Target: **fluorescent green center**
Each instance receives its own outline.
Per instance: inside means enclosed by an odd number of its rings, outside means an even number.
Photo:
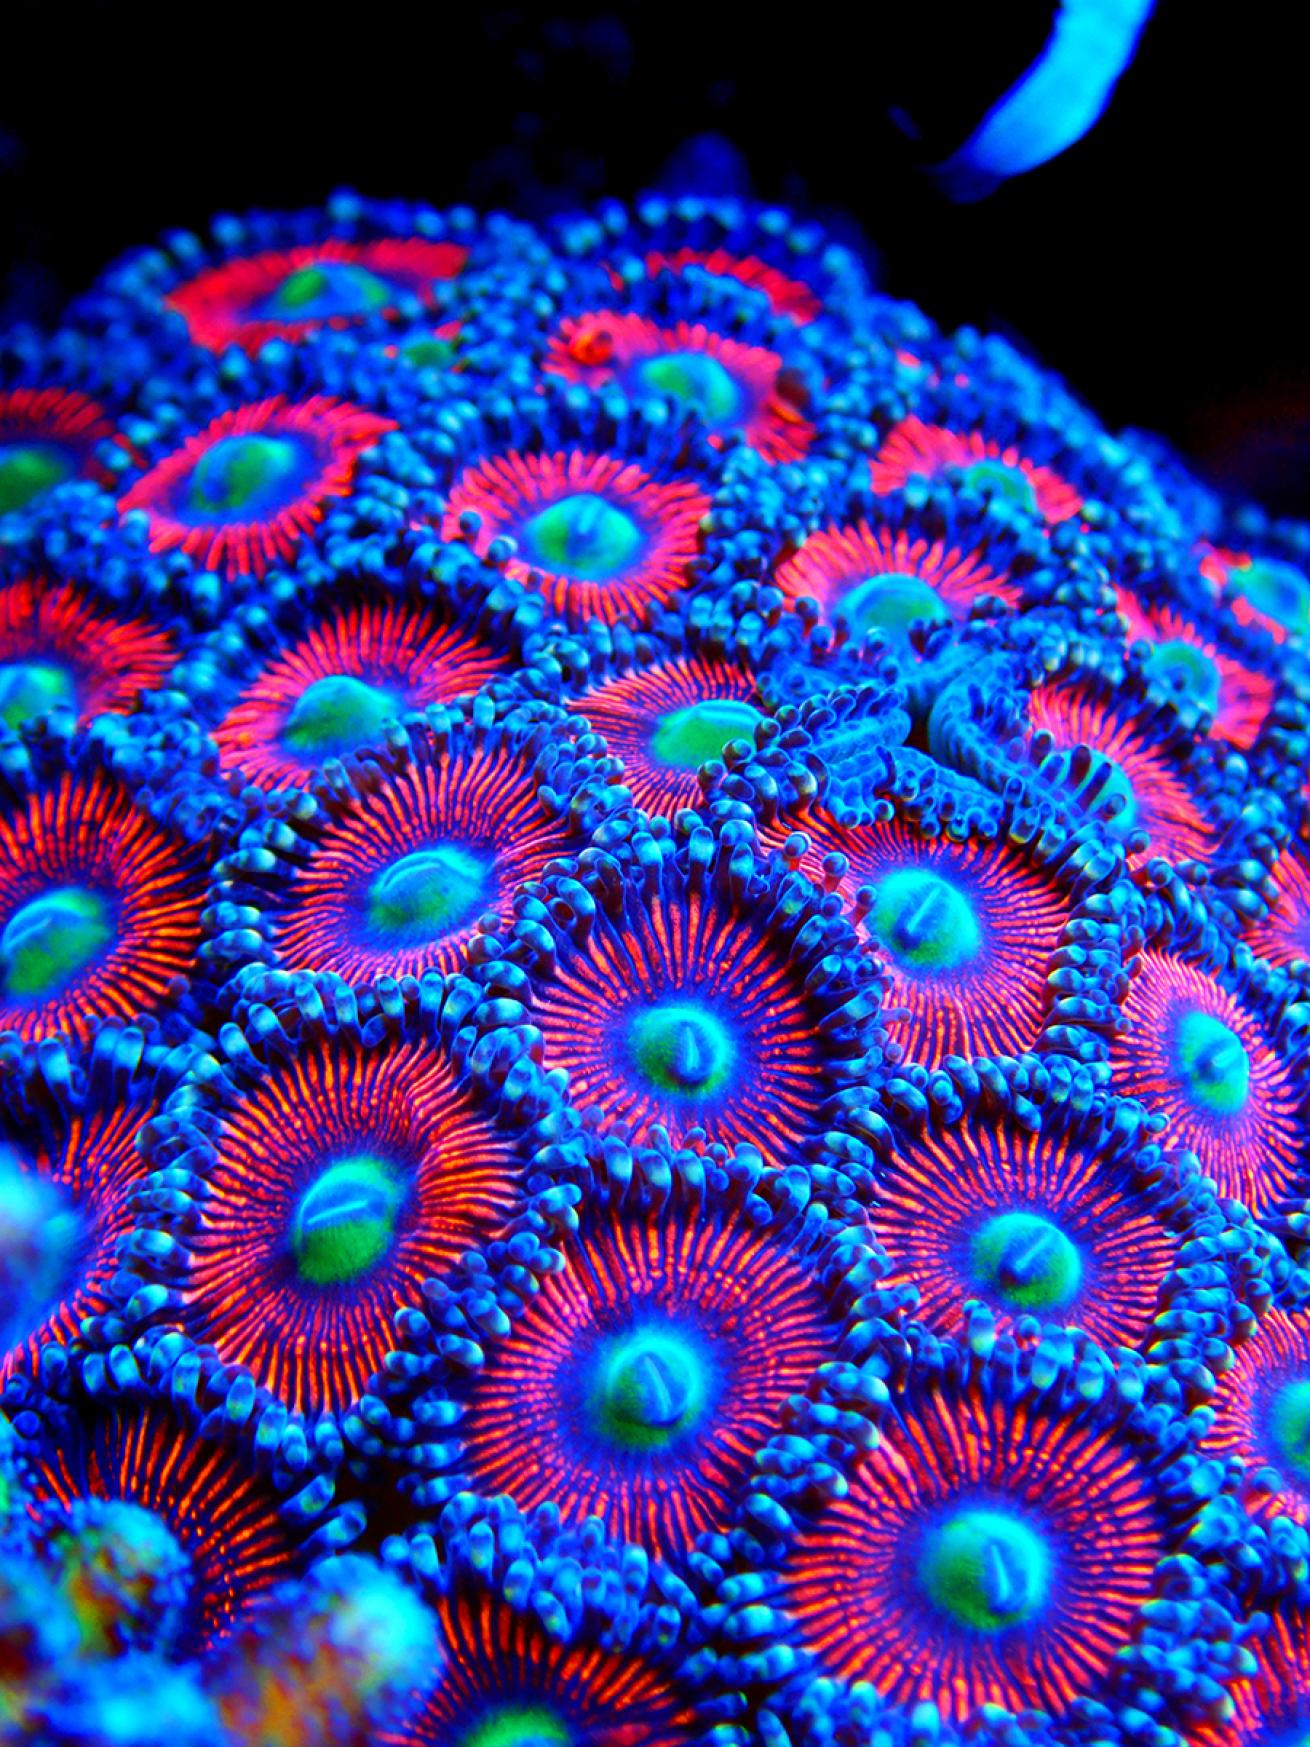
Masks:
[[[288,715],[280,735],[284,747],[309,760],[321,760],[346,753],[377,738],[385,724],[399,713],[403,705],[392,693],[352,676],[330,675],[317,680],[305,689]]]
[[[1279,1461],[1303,1481],[1310,1480],[1310,1378],[1287,1383],[1277,1391],[1270,1409],[1270,1430]]]
[[[367,906],[368,927],[372,933],[400,942],[419,943],[437,939],[466,920],[484,900],[489,885],[486,861],[456,846],[446,845],[411,853],[397,861],[376,877],[369,890]]]
[[[266,310],[271,317],[283,316],[301,320],[361,316],[382,308],[392,301],[394,293],[385,281],[357,263],[330,262],[306,266],[290,273],[267,299]]]
[[[641,530],[631,517],[597,493],[582,492],[562,498],[541,511],[521,528],[520,540],[531,563],[549,571],[587,581],[606,581],[624,571],[640,553],[644,542]]]
[[[836,611],[848,621],[854,635],[861,637],[879,632],[887,643],[904,643],[911,625],[917,621],[933,623],[949,622],[950,614],[934,589],[922,579],[908,574],[888,573],[873,576],[852,586],[841,597]]]
[[[629,1042],[633,1061],[640,1074],[663,1093],[695,1100],[711,1099],[727,1083],[736,1059],[736,1047],[728,1027],[711,1012],[692,1004],[669,1002],[638,1012],[629,1023]]]
[[[632,373],[634,381],[639,388],[672,397],[692,410],[711,427],[720,427],[739,418],[742,399],[741,389],[732,375],[720,361],[708,353],[690,351],[665,353],[636,363]]]
[[[1030,480],[1021,469],[994,459],[986,459],[971,464],[963,470],[965,479],[973,488],[994,497],[998,497],[1030,512],[1037,511],[1036,493]]]
[[[458,1740],[458,1747],[564,1747],[573,1740],[567,1725],[554,1713],[545,1706],[506,1704],[497,1707]]]
[[[747,702],[728,699],[709,699],[668,713],[660,718],[650,743],[651,754],[662,764],[679,770],[696,770],[708,760],[719,758],[727,741],[734,739],[753,739],[755,726],[761,719],[760,712]]]
[[[30,661],[0,664],[0,721],[13,729],[33,718],[45,715],[58,706],[76,707],[76,696],[72,677],[66,668],[50,662]]]
[[[430,336],[411,341],[400,349],[401,355],[414,369],[446,368],[454,358],[456,348],[450,340]]]
[[[68,886],[44,893],[15,911],[0,934],[0,975],[6,994],[17,999],[41,999],[56,994],[83,972],[115,937],[108,902],[97,893]]]
[[[0,514],[23,508],[47,491],[71,477],[76,469],[72,457],[58,445],[38,443],[0,443]]]
[[[1260,613],[1293,634],[1310,635],[1310,579],[1292,565],[1276,560],[1256,560],[1248,567],[1234,569],[1230,574],[1230,588],[1244,597]]]
[[[874,938],[902,968],[929,974],[954,970],[976,959],[983,947],[982,930],[969,899],[961,890],[939,875],[920,868],[904,868],[888,874],[876,884],[867,924]]]
[[[965,1509],[936,1526],[925,1538],[918,1565],[919,1580],[932,1603],[956,1625],[990,1634],[1029,1621],[1041,1610],[1049,1591],[1051,1556],[1041,1536],[1019,1518],[987,1508]]]
[[[1064,1308],[1077,1296],[1083,1268],[1077,1247],[1052,1221],[1030,1212],[1014,1211],[992,1217],[975,1233],[969,1250],[973,1275],[1010,1308],[1031,1310]]]
[[[1195,1106],[1217,1115],[1234,1115],[1243,1109],[1249,1092],[1250,1062],[1248,1054],[1239,1037],[1230,1027],[1208,1013],[1192,1010],[1181,1017],[1175,1033],[1175,1060],[1190,1100]]]
[[[669,1330],[649,1330],[623,1335],[607,1343],[598,1356],[589,1402],[590,1418],[598,1433],[608,1442],[630,1452],[665,1448],[698,1420],[706,1399],[706,1366],[700,1354],[685,1340]]]
[[[1171,640],[1158,643],[1152,647],[1146,663],[1147,672],[1166,689],[1179,691],[1212,715],[1217,711],[1220,698],[1220,675],[1217,666],[1201,651],[1182,641]]]
[[[268,511],[282,507],[294,494],[303,463],[299,445],[287,439],[253,434],[229,436],[218,441],[203,453],[192,470],[188,488],[188,512],[198,517],[251,520]]]
[[[344,1159],[328,1167],[304,1193],[295,1214],[291,1234],[291,1247],[301,1279],[315,1285],[325,1286],[349,1283],[368,1271],[386,1253],[394,1237],[396,1220],[404,1197],[404,1187],[384,1160],[363,1155]]]

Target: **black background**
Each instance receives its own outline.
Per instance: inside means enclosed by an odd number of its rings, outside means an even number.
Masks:
[[[763,6],[621,4],[573,11],[435,3],[419,11],[373,3],[344,20],[329,6],[14,4],[0,46],[0,317],[46,321],[116,253],[174,226],[199,227],[213,211],[314,204],[335,186],[538,212],[596,196],[700,180],[796,205],[872,239],[883,283],[951,326],[967,320],[1013,333],[1060,371],[1112,422],[1162,430],[1213,480],[1293,513],[1310,514],[1310,355],[1306,277],[1306,74],[1290,6],[1162,0],[1101,124],[1073,150],[972,207],[949,205],[919,172],[915,158],[946,156],[1041,49],[1053,5],[1036,3],[830,7],[805,1],[779,17]],[[913,115],[923,138],[915,150],[887,118],[893,106]],[[711,133],[733,151],[687,144]]]

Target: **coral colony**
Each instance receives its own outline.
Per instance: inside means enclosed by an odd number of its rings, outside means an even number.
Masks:
[[[1072,394],[995,338],[947,333],[873,290],[849,253],[775,210],[659,199],[541,226],[341,196],[317,213],[222,220],[115,265],[52,336],[13,332],[0,355],[0,1741],[135,1747],[695,1747],[1225,1747],[1310,1739],[1310,530],[1212,496],[1154,442],[1111,438]]]

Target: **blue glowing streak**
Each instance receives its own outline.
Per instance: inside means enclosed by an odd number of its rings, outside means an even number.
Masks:
[[[1095,125],[1107,105],[1118,78],[1131,61],[1155,0],[1063,0],[1047,45],[1022,79],[995,105],[963,146],[932,173],[949,197],[966,202],[982,198],[1000,182],[1034,168],[1068,149]]]

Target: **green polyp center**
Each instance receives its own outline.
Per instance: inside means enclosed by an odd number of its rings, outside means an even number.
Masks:
[[[871,632],[881,632],[887,642],[904,642],[911,625],[917,621],[933,623],[949,622],[950,614],[935,590],[924,580],[909,574],[887,573],[870,577],[854,585],[841,596],[837,610],[849,623],[853,634],[862,637]]]
[[[1193,1104],[1214,1114],[1231,1116],[1241,1111],[1248,1097],[1250,1078],[1250,1059],[1241,1039],[1229,1026],[1208,1013],[1193,1009],[1178,1021],[1175,1037],[1175,1056],[1178,1070]]]
[[[1216,664],[1201,651],[1184,641],[1168,640],[1152,646],[1145,665],[1149,675],[1166,688],[1183,692],[1192,701],[1212,714],[1217,710],[1220,698],[1220,675]]]
[[[614,1446],[633,1451],[663,1449],[697,1421],[706,1399],[705,1361],[690,1343],[670,1330],[646,1330],[623,1335],[609,1342],[599,1355],[591,1395],[591,1417],[601,1435]]]
[[[558,1715],[544,1706],[523,1704],[504,1704],[497,1707],[458,1740],[458,1747],[558,1747],[571,1742],[573,1738],[568,1727]]]
[[[1247,567],[1234,569],[1230,574],[1230,583],[1256,610],[1288,631],[1299,634],[1310,634],[1310,580],[1295,566],[1276,560],[1257,560]]]
[[[48,490],[71,477],[76,469],[72,457],[58,445],[42,443],[0,443],[0,514],[23,508]]]
[[[759,711],[747,702],[728,699],[708,699],[661,716],[650,741],[651,754],[663,765],[682,770],[696,770],[708,760],[719,758],[727,741],[739,738],[751,740],[761,716]]]
[[[293,496],[302,464],[302,452],[294,440],[251,434],[223,437],[204,452],[193,467],[188,488],[188,511],[196,516],[252,519],[287,502]]]
[[[72,676],[65,667],[51,662],[27,661],[0,664],[0,721],[13,728],[34,717],[45,715],[60,704],[76,708],[76,694]]]
[[[305,319],[363,315],[385,307],[393,298],[394,292],[383,279],[357,263],[335,262],[308,265],[289,273],[267,300],[267,313]]]
[[[401,348],[401,356],[415,369],[443,368],[449,364],[455,354],[455,347],[451,341],[432,336],[413,341]]]
[[[691,1099],[709,1099],[719,1092],[729,1079],[736,1057],[736,1046],[729,1028],[711,1012],[690,1003],[668,1002],[641,1011],[630,1020],[629,1039],[633,1062],[642,1076],[662,1092]]]
[[[404,1186],[387,1162],[366,1154],[340,1160],[327,1167],[304,1193],[295,1212],[291,1235],[291,1248],[301,1280],[320,1286],[346,1284],[367,1272],[385,1254],[393,1241],[397,1216],[404,1198]]]
[[[559,499],[545,508],[523,526],[520,537],[531,562],[546,569],[588,581],[606,581],[623,571],[638,555],[644,542],[641,530],[631,517],[599,494],[583,492]]]
[[[1007,1305],[1016,1309],[1052,1309],[1065,1307],[1076,1297],[1081,1283],[1082,1265],[1077,1247],[1055,1223],[1032,1212],[1014,1211],[992,1217],[975,1233],[969,1250],[973,1274]]]
[[[692,409],[710,426],[717,427],[732,422],[739,416],[742,399],[741,389],[731,373],[717,358],[707,353],[692,351],[664,353],[641,361],[634,367],[633,376],[640,387],[669,396]]]
[[[1270,1407],[1270,1432],[1279,1461],[1288,1468],[1302,1481],[1310,1481],[1310,1377],[1285,1384],[1277,1390]]]
[[[981,925],[967,896],[943,877],[918,867],[892,871],[877,882],[868,919],[869,930],[898,964],[913,971],[938,972],[953,970],[975,959],[983,948]]]
[[[49,891],[21,906],[11,916],[0,935],[0,973],[6,993],[13,998],[46,998],[60,991],[82,972],[115,937],[109,905],[100,894],[80,888],[68,887]]]
[[[964,1509],[940,1523],[926,1535],[919,1559],[918,1577],[931,1602],[956,1625],[983,1632],[995,1632],[1031,1620],[1041,1609],[1048,1595],[1051,1561],[1048,1547],[1040,1535],[1018,1517],[987,1508]]]
[[[370,931],[396,939],[421,943],[438,938],[466,920],[486,896],[490,873],[485,860],[455,845],[443,845],[411,853],[389,866],[371,882],[367,902],[367,917]]]
[[[317,679],[304,690],[287,717],[280,736],[285,747],[303,757],[318,760],[339,755],[376,738],[385,723],[398,715],[402,703],[390,692],[352,676],[336,674]]]
[[[1030,480],[1023,470],[995,459],[984,459],[971,464],[964,469],[964,479],[977,490],[1003,499],[1032,513],[1037,509],[1036,493]]]

